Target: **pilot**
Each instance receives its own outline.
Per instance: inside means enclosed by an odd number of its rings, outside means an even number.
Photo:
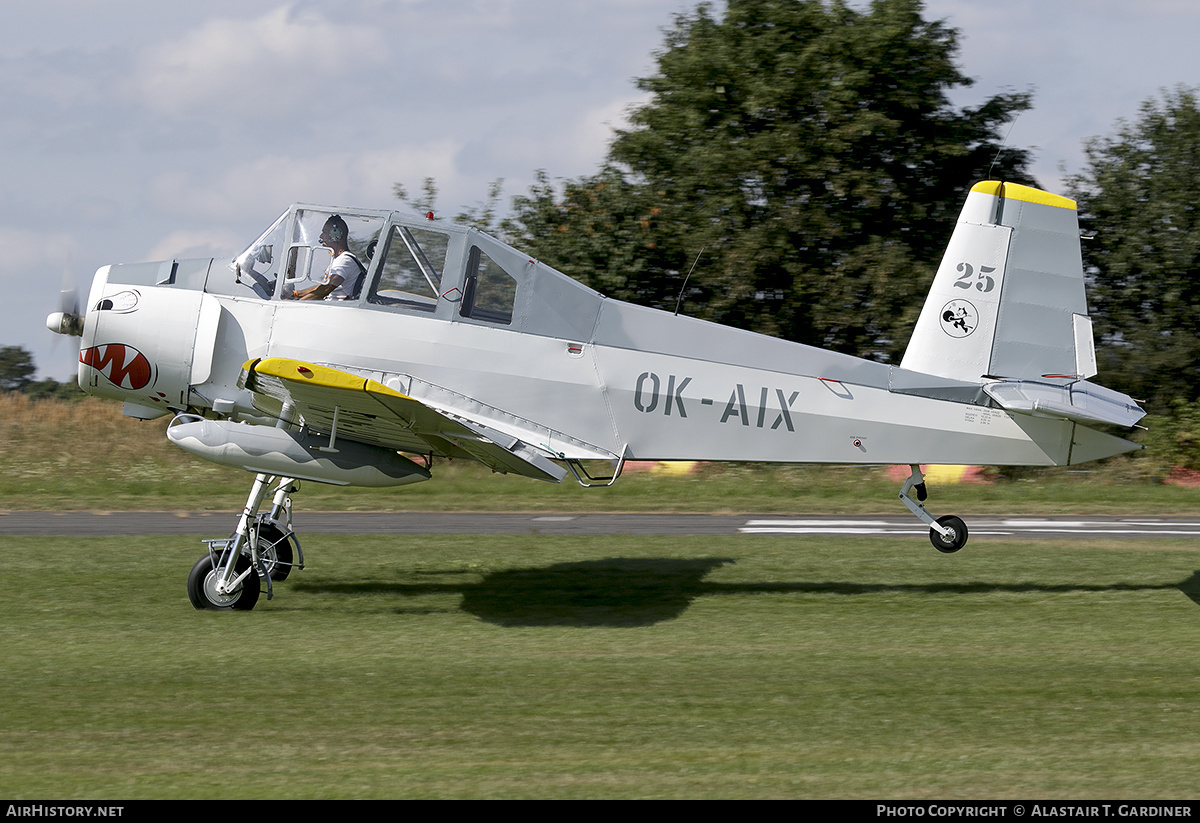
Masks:
[[[344,219],[337,215],[332,215],[325,223],[319,238],[321,245],[330,249],[333,254],[333,261],[320,283],[309,288],[296,290],[293,295],[294,299],[307,300],[350,300],[356,298],[366,269],[348,249],[348,226]]]

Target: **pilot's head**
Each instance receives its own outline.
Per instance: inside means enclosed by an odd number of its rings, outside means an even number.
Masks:
[[[348,226],[344,219],[337,215],[332,215],[325,223],[319,238],[321,244],[331,248],[336,247],[347,248]]]

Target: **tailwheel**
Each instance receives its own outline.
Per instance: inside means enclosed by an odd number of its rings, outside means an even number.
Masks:
[[[210,553],[202,557],[193,567],[187,581],[188,596],[193,606],[198,610],[252,610],[259,597],[259,575],[251,566],[249,558],[243,555],[238,556],[234,567],[236,575],[240,577],[245,571],[249,574],[229,592],[218,592],[218,584],[221,572],[220,568],[214,566],[214,554]]]
[[[947,534],[944,535],[934,528],[930,528],[930,539],[932,544],[940,553],[955,553],[966,544],[968,537],[968,532],[965,522],[961,519],[952,515],[946,515],[937,519],[937,524],[947,530]]]
[[[936,519],[926,510],[923,502],[929,495],[920,466],[916,464],[910,464],[910,475],[903,484],[899,496],[903,504],[922,522],[930,527],[930,539],[933,545],[941,553],[955,553],[966,544],[968,536],[967,527],[963,520],[951,514]],[[914,500],[909,492],[915,492],[918,499]]]

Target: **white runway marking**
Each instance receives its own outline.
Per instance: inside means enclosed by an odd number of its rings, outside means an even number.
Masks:
[[[1126,535],[1200,536],[1200,522],[1135,519],[1076,520],[993,518],[965,518],[972,536],[1010,536],[1021,534]],[[775,534],[868,536],[877,535],[923,536],[928,534],[928,529],[919,523],[908,524],[902,520],[836,519],[755,519],[746,521],[737,531],[743,534]]]

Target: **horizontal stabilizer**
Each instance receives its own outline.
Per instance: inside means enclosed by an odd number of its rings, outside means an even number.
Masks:
[[[984,392],[1007,411],[1044,417],[1063,418],[1077,422],[1109,424],[1128,428],[1133,426],[1146,414],[1133,399],[1121,393],[1084,381],[1061,385],[1031,381],[1002,381],[984,385]]]

